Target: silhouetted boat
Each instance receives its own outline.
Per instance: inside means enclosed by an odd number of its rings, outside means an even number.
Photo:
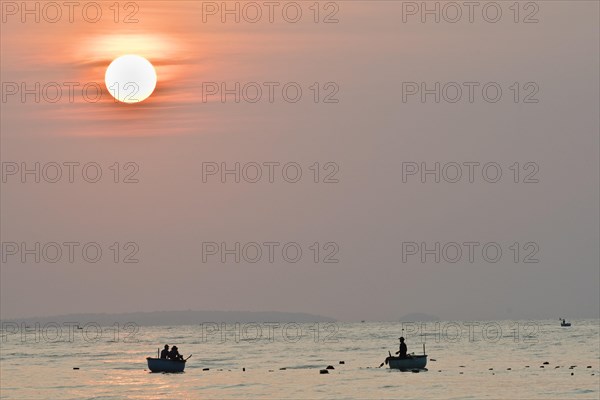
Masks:
[[[398,369],[404,371],[425,369],[427,362],[427,355],[410,355],[403,358],[392,356],[386,358],[386,364],[392,369]]]
[[[147,357],[148,368],[149,368],[151,372],[167,372],[172,373],[179,372],[183,372],[186,364],[186,360],[174,360],[155,358]]]
[[[561,321],[561,327],[570,327],[571,325],[571,323],[570,322],[566,322],[565,318],[564,320],[563,318]]]

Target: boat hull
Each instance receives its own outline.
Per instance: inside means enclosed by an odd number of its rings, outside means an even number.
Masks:
[[[427,355],[413,355],[405,358],[395,357],[388,357],[387,361],[390,369],[397,369],[405,371],[416,369],[425,369],[427,362]]]
[[[170,373],[183,372],[185,367],[186,361],[170,360],[166,359],[152,358],[148,357],[147,359],[148,367],[151,372],[168,372]]]

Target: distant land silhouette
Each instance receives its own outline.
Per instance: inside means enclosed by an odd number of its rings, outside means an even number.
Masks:
[[[92,313],[72,314],[42,317],[2,319],[2,323],[12,322],[13,323],[39,324],[56,323],[60,324],[74,322],[80,324],[95,323],[102,326],[109,326],[116,323],[123,324],[130,322],[142,326],[159,326],[190,325],[213,322],[218,323],[224,322],[229,323],[246,323],[255,322],[259,323],[272,322],[280,322],[284,323],[291,322],[303,323],[318,322],[335,322],[333,318],[305,313],[230,311],[188,311],[162,311],[109,314],[105,313]]]
[[[423,313],[412,313],[404,315],[400,318],[400,322],[418,322],[425,321],[423,322],[434,321],[438,321],[441,319],[440,318],[436,316]]]

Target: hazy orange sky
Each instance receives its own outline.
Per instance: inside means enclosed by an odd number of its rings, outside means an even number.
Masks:
[[[339,23],[313,23],[308,2],[300,2],[307,17],[295,24],[278,17],[274,23],[222,22],[216,16],[203,23],[202,1],[141,1],[134,24],[115,23],[104,1],[106,17],[97,22],[23,23],[13,15],[0,25],[2,85],[58,82],[103,83],[105,69],[113,59],[128,52],[142,55],[156,65],[158,88],[146,102],[130,105],[115,103],[105,90],[99,103],[84,102],[79,94],[71,104],[66,95],[57,103],[25,101],[14,95],[2,102],[0,152],[3,163],[96,162],[103,166],[102,182],[21,183],[17,176],[2,182],[0,230],[3,242],[99,242],[105,250],[114,242],[139,244],[138,264],[113,263],[107,255],[100,263],[23,263],[13,257],[1,265],[0,300],[3,317],[62,314],[72,312],[115,312],[185,309],[303,311],[345,319],[391,320],[410,312],[424,312],[450,319],[587,317],[599,315],[598,108],[598,2],[539,2],[538,24],[514,23],[507,7],[500,22],[421,23],[417,18],[402,22],[402,1],[337,1]],[[202,263],[202,242],[265,242],[338,243],[340,263],[315,265],[307,254],[299,263]],[[402,263],[401,242],[501,242],[506,254],[499,263]],[[440,183],[402,182],[402,162],[461,162],[499,163],[505,172],[500,183]],[[402,102],[402,82],[472,82],[497,82],[505,91],[501,102]],[[203,182],[202,164],[247,162],[299,162],[304,174],[301,182],[222,183],[216,179]],[[283,102],[280,90],[274,102],[222,101],[216,95],[203,102],[202,89],[206,83],[295,82],[304,89],[298,103]],[[541,262],[534,264],[513,263],[508,247],[513,243],[537,242]],[[114,184],[109,166],[117,162],[138,164],[138,184]],[[536,184],[512,183],[511,164],[533,162],[540,167]],[[339,184],[313,183],[310,165],[337,163]],[[538,86],[537,103],[512,102],[514,81],[522,85],[532,81]],[[337,103],[314,102],[310,86],[318,82],[322,101],[327,83],[335,83]]]

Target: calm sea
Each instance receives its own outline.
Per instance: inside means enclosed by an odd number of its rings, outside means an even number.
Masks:
[[[140,327],[138,331],[129,326],[103,327],[101,333],[93,323],[77,327],[60,325],[27,326],[26,331],[15,331],[14,326],[5,326],[1,344],[0,383],[2,399],[148,399],[152,398],[189,399],[399,399],[598,399],[600,395],[600,320],[573,320],[571,328],[563,328],[555,321],[505,321],[404,323],[306,324],[203,324],[173,327]],[[429,357],[428,370],[419,373],[403,372],[378,367],[390,351],[395,352],[403,327],[409,352],[421,353],[424,340]],[[155,354],[165,343],[176,344],[185,356],[192,354],[183,374],[148,373],[145,357]],[[329,365],[335,367],[328,375],[318,372]]]

